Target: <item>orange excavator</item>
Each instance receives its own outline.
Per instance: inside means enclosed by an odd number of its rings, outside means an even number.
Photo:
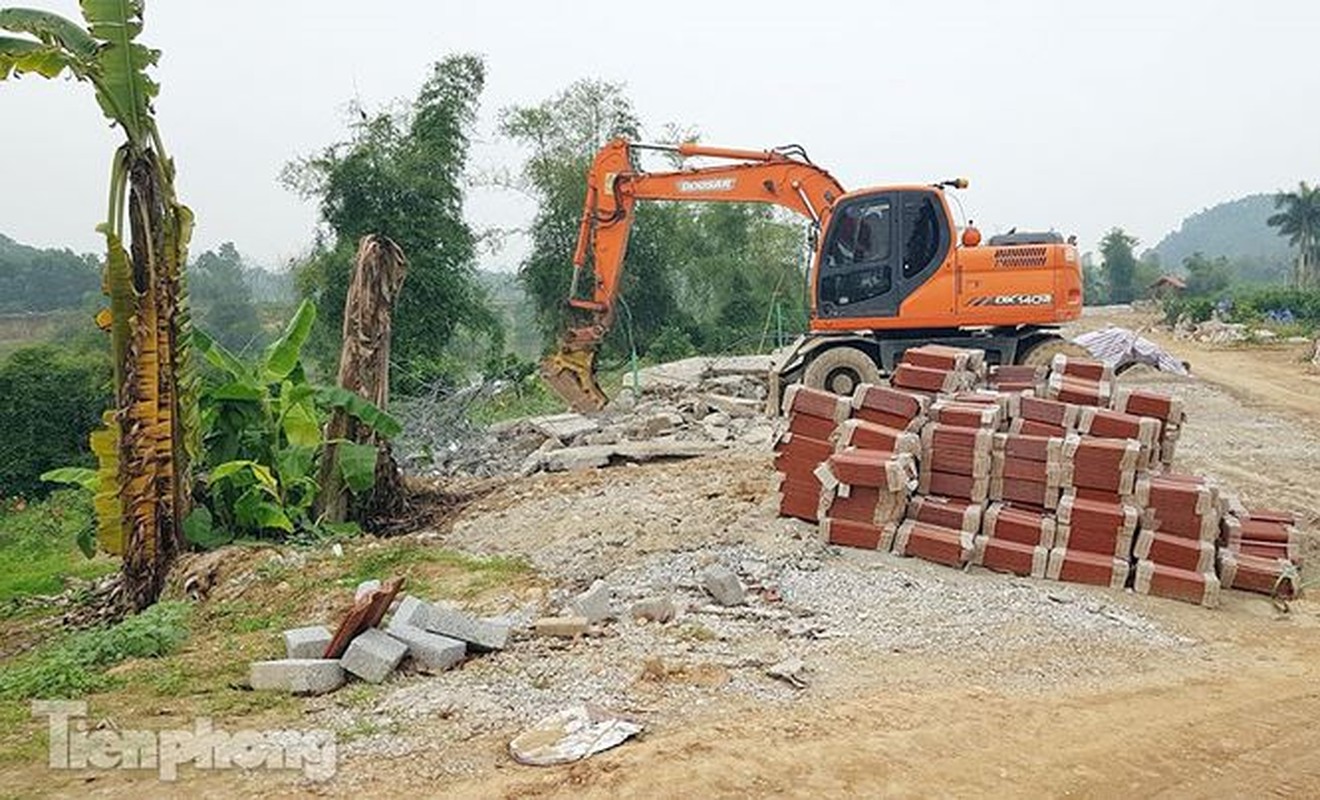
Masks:
[[[1058,335],[1056,325],[1080,316],[1082,305],[1082,277],[1076,247],[1057,233],[1007,233],[982,242],[979,231],[969,225],[959,234],[945,191],[967,187],[963,178],[929,185],[882,186],[848,192],[798,146],[762,151],[710,147],[697,144],[644,145],[617,138],[600,149],[587,176],[587,193],[573,260],[574,270],[568,302],[574,321],[540,369],[544,380],[576,411],[601,409],[608,400],[595,379],[595,356],[612,324],[635,206],[639,200],[771,203],[806,216],[811,226],[814,253],[809,272],[810,316],[808,332],[777,356],[770,378],[773,403],[782,384],[797,381],[845,395],[862,382],[874,382],[893,369],[907,347],[936,343],[984,349],[990,363],[1048,364],[1056,352],[1077,353],[1077,348]],[[684,157],[707,157],[726,163],[664,172],[648,172],[638,168],[636,158],[641,150],[662,150]]]

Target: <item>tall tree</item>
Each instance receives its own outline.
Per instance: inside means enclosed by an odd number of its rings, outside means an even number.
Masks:
[[[388,237],[402,249],[409,263],[409,278],[394,317],[393,357],[403,367],[405,388],[412,381],[431,379],[450,354],[445,349],[459,328],[480,332],[498,344],[501,336],[498,320],[490,309],[475,273],[475,235],[463,218],[463,179],[472,127],[485,78],[484,62],[475,55],[454,55],[437,62],[415,99],[401,110],[368,114],[360,109],[350,138],[287,166],[282,178],[287,186],[319,202],[321,218],[329,234],[328,240],[298,271],[301,291],[318,301],[319,354],[327,364],[339,353],[344,308],[357,244],[364,235]]]
[[[1279,228],[1279,234],[1286,237],[1297,252],[1292,282],[1296,288],[1308,288],[1320,283],[1320,186],[1311,186],[1305,181],[1301,181],[1296,192],[1279,192],[1274,199],[1276,212],[1268,218],[1267,225]]]
[[[190,465],[200,448],[195,388],[188,362],[189,322],[182,290],[182,272],[193,221],[192,213],[175,198],[173,162],[166,156],[150,103],[160,88],[145,72],[157,63],[161,53],[135,41],[143,26],[143,0],[80,0],[86,28],[57,15],[33,9],[0,9],[0,28],[20,35],[0,37],[0,80],[27,73],[53,78],[67,72],[79,81],[88,81],[104,114],[123,132],[125,140],[113,156],[107,220],[97,228],[105,235],[107,249],[103,283],[111,306],[102,319],[111,332],[115,396],[114,410],[105,415],[106,428],[93,435],[92,446],[101,463],[100,485],[96,500],[99,544],[109,552],[122,555],[125,599],[138,610],[156,601],[170,564],[182,543],[182,521],[190,507]],[[126,213],[129,248],[124,247]]]
[[[1230,281],[1229,260],[1224,256],[1209,258],[1198,251],[1184,259],[1183,266],[1187,274],[1186,293],[1190,296],[1213,296],[1228,288]]]
[[[1137,297],[1136,285],[1137,261],[1133,251],[1139,240],[1116,227],[1108,232],[1101,242],[1100,249],[1103,259],[1103,266],[1109,291],[1109,303],[1128,303]]]

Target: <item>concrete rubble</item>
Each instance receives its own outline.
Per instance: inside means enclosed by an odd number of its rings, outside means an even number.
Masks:
[[[754,448],[768,445],[774,434],[774,421],[764,413],[771,355],[721,357],[696,357],[638,370],[639,392],[633,385],[631,375],[625,376],[624,386],[604,410],[587,415],[569,412],[501,422],[479,431],[452,424],[445,429],[445,442],[419,430],[405,430],[399,449],[415,454],[407,459],[418,474],[486,476],[593,469],[621,463],[690,458],[729,448]]]
[[[746,600],[746,590],[736,574],[731,570],[720,565],[712,565],[705,570],[702,575],[702,586],[715,600],[719,604],[723,606],[734,606],[743,604]]]

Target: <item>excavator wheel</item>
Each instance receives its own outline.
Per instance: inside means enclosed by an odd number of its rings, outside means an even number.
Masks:
[[[1091,354],[1083,347],[1060,337],[1052,337],[1043,340],[1034,345],[1030,350],[1020,356],[1019,364],[1030,366],[1050,366],[1055,355],[1060,354],[1070,357],[1091,358]]]
[[[831,392],[840,395],[851,395],[860,383],[878,383],[881,377],[880,371],[874,360],[860,349],[846,346],[837,346],[820,353],[807,365],[802,381],[806,386]]]

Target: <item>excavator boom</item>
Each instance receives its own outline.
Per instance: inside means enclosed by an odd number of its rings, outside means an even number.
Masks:
[[[573,262],[574,270],[568,302],[574,321],[561,339],[558,349],[544,360],[540,371],[546,383],[576,411],[601,409],[608,400],[596,381],[595,360],[600,345],[613,323],[628,240],[637,200],[768,203],[783,206],[821,225],[828,216],[835,200],[846,192],[829,173],[809,162],[799,149],[761,151],[708,147],[689,142],[676,146],[639,145],[618,138],[605,146],[597,155],[587,175],[587,191]],[[663,172],[646,172],[636,168],[635,150],[662,149],[687,157],[707,157],[727,160],[735,163]]]

